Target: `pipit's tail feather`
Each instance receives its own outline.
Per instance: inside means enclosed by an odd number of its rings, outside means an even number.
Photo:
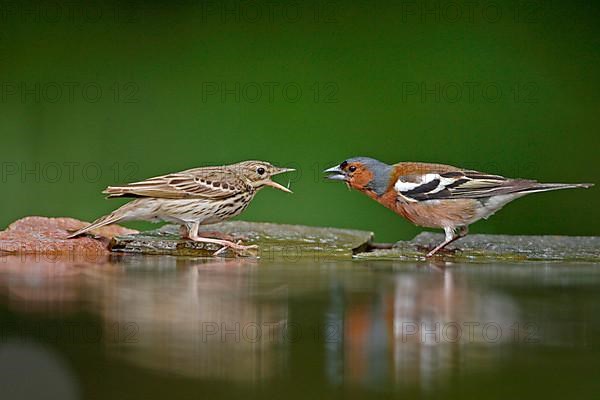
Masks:
[[[74,238],[81,235],[98,228],[115,223],[123,219],[125,213],[123,209],[125,207],[122,207],[109,214],[99,218],[92,222],[92,223],[68,236],[67,238]]]
[[[126,186],[122,186],[116,187],[110,186],[105,189],[102,193],[107,195],[106,198],[133,197],[131,198],[141,197],[145,197],[142,195],[134,192],[131,187]],[[137,189],[137,186],[134,186],[133,189]]]

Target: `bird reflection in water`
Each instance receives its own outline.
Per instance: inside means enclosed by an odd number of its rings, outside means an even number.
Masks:
[[[103,313],[107,324],[122,321],[135,321],[139,329],[139,339],[130,344],[120,344],[114,347],[114,353],[140,366],[197,378],[209,378],[233,381],[257,381],[271,377],[283,371],[286,364],[286,353],[285,344],[281,339],[281,330],[288,318],[287,304],[284,297],[286,289],[279,286],[268,287],[254,282],[253,268],[257,267],[257,261],[245,259],[224,260],[210,259],[196,265],[187,266],[183,273],[177,272],[175,277],[169,276],[176,271],[165,271],[165,278],[157,280],[155,274],[149,274],[148,279],[139,276],[131,282],[131,286],[107,284],[107,290],[113,287],[113,293],[105,298]],[[277,292],[277,301],[260,300],[271,291]]]
[[[417,385],[428,388],[443,384],[454,374],[466,373],[493,365],[505,342],[511,340],[510,326],[519,319],[519,311],[511,298],[452,268],[425,268],[405,263],[341,263],[337,265],[276,265],[253,259],[202,259],[167,257],[110,256],[99,260],[68,261],[54,260],[5,259],[0,275],[0,294],[5,305],[21,313],[40,313],[66,319],[83,311],[91,315],[103,331],[101,346],[108,356],[142,368],[199,379],[251,383],[289,376],[295,365],[323,365],[327,380],[331,385],[354,384],[367,387]],[[306,334],[313,317],[325,330],[316,339],[307,335],[297,344],[285,339],[285,331],[292,323],[303,325]],[[483,326],[491,322],[504,330],[498,339],[494,325],[484,335]],[[310,312],[306,313],[305,300],[310,300]],[[469,324],[478,324],[470,335]]]
[[[235,381],[253,381],[268,378],[284,371],[286,362],[285,341],[281,340],[281,331],[288,318],[286,287],[276,283],[272,286],[256,283],[252,273],[258,261],[250,259],[180,259],[173,257],[146,257],[114,256],[93,260],[75,260],[58,257],[12,256],[3,258],[4,264],[0,276],[0,295],[3,303],[19,313],[33,314],[43,321],[53,317],[59,319],[58,326],[69,325],[69,332],[53,329],[53,334],[72,334],[78,323],[72,319],[81,315],[81,311],[91,311],[93,315],[82,323],[88,338],[95,337],[102,340],[109,355],[140,367],[197,378],[211,378]],[[45,321],[41,328],[33,329],[27,324],[26,332],[16,330],[16,335],[34,333],[41,334],[50,326]],[[268,299],[270,291],[276,293],[277,302]]]
[[[517,307],[511,299],[499,293],[489,292],[485,294],[471,288],[463,275],[454,275],[452,268],[419,268],[419,273],[397,272],[392,280],[385,280],[369,295],[347,296],[343,309],[338,309],[337,313],[343,322],[343,346],[330,345],[327,355],[329,378],[377,388],[383,384],[402,385],[415,385],[426,388],[444,384],[457,370],[455,365],[461,365],[461,373],[471,372],[491,364],[493,359],[500,356],[501,344],[511,340],[513,334],[506,331],[519,319]],[[497,332],[498,327],[502,329],[502,333]],[[332,300],[333,305],[340,303]]]

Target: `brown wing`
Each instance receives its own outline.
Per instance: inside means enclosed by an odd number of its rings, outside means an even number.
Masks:
[[[200,198],[218,199],[226,198],[250,189],[246,183],[233,171],[225,167],[207,167],[188,170],[147,179],[143,181],[131,183],[124,186],[109,187],[102,193],[107,194],[109,198],[120,197],[148,197],[173,199]]]
[[[528,191],[541,188],[539,183],[533,180],[515,179],[510,179],[497,175],[488,174],[470,170],[463,170],[453,167],[443,166],[439,169],[437,164],[426,164],[421,168],[411,169],[409,174],[398,176],[394,184],[394,188],[401,197],[409,202],[430,200],[453,199],[468,199],[485,198],[493,196]]]
[[[402,162],[394,165],[394,181],[401,176],[422,175],[430,173],[439,173],[452,172],[463,171],[463,169],[449,165],[432,163],[414,162]]]

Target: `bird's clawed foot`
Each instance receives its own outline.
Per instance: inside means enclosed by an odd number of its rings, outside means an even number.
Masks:
[[[445,247],[459,239],[467,235],[468,231],[468,226],[461,226],[456,228],[452,227],[445,227],[444,229],[446,236],[445,240],[441,243],[432,249],[426,254],[426,258],[430,258],[437,254],[441,252],[454,255],[457,251],[460,252],[459,248],[450,250]]]
[[[231,248],[236,255],[242,255],[250,250],[258,249],[258,245],[242,245],[240,240],[236,241],[238,242],[223,241],[223,247],[215,252],[212,256],[217,256]]]
[[[461,250],[459,249],[437,248],[430,249],[432,248],[425,246],[419,246],[419,249],[424,251],[428,251],[427,255],[426,253],[426,258],[430,258],[436,255],[456,255],[456,254],[461,252]]]
[[[222,247],[212,254],[213,256],[217,256],[230,249],[237,255],[242,255],[250,250],[256,249],[259,247],[256,245],[242,245],[240,239],[236,242],[227,240],[209,238],[200,236],[197,234],[189,235],[189,239],[190,239],[196,242],[209,243],[216,244],[222,246]]]

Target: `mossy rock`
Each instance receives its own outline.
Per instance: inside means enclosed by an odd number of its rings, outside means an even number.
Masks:
[[[242,239],[245,245],[259,245],[259,250],[249,253],[264,259],[282,259],[291,260],[299,258],[310,257],[321,260],[329,258],[350,258],[353,254],[367,250],[374,234],[366,231],[319,227],[238,221],[230,221],[203,227],[202,231],[214,231]],[[167,225],[158,229],[140,233],[114,237],[108,248],[113,252],[119,252],[143,254],[153,254],[183,256],[210,256],[222,246],[181,239],[179,227],[175,225]],[[232,251],[226,251],[224,256],[233,256]]]
[[[468,261],[473,262],[494,262],[505,261],[518,262],[525,261],[580,262],[600,262],[600,237],[544,236],[522,236],[473,234],[459,240],[448,246],[449,252],[438,253],[431,259],[442,259],[460,262]],[[355,255],[356,259],[374,260],[378,259],[387,260],[405,260],[412,261],[423,260],[428,250],[443,241],[443,235],[427,232],[423,232],[410,241],[402,241],[395,243],[391,249],[379,249],[367,252],[363,252]]]

